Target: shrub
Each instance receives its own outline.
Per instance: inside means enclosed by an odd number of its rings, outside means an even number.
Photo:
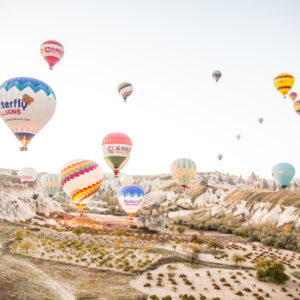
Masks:
[[[146,283],[145,285],[144,283],[144,287],[151,287],[151,284],[150,283]]]
[[[208,247],[211,248],[216,249],[217,248],[221,248],[221,245],[216,242],[212,240],[210,242],[209,240]]]
[[[77,235],[79,235],[83,233],[84,233],[84,231],[82,227],[77,227],[73,229],[72,232]]]
[[[181,294],[180,293],[179,298],[181,300],[196,300],[196,299],[193,295]]]
[[[200,295],[200,300],[207,300],[207,297],[201,294]]]
[[[164,300],[172,300],[172,297],[169,295],[165,296],[161,299]]]
[[[236,295],[241,296],[245,295],[240,291],[239,290],[236,294]]]
[[[150,298],[152,300],[160,300],[158,299],[160,298],[155,295],[151,295]]]
[[[256,261],[255,265],[257,273],[256,272],[257,278],[258,280],[268,282],[272,282],[278,284],[282,284],[286,282],[289,278],[289,276],[284,273],[285,269],[285,268],[282,262],[275,261],[262,259],[260,259]]]
[[[181,236],[185,231],[185,227],[182,226],[178,226],[176,229],[176,230]]]
[[[203,244],[204,242],[204,241],[200,236],[196,235],[192,235],[192,236],[189,241],[191,243],[199,244]]]
[[[244,257],[244,256],[237,254],[239,253],[234,253],[231,258],[231,259],[236,265],[237,267],[239,263],[247,261],[246,260]]]

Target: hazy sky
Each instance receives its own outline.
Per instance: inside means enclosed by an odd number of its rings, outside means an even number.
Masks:
[[[95,160],[106,173],[111,171],[102,158],[101,140],[109,132],[123,132],[131,137],[133,144],[130,160],[121,172],[129,174],[153,174],[170,172],[170,165],[176,158],[187,157],[195,161],[199,171],[213,171],[217,170],[247,177],[253,171],[264,177],[271,178],[271,168],[277,162],[289,162],[296,167],[296,176],[300,177],[300,154],[299,132],[300,117],[294,112],[291,99],[284,99],[273,85],[273,79],[278,73],[287,72],[294,74],[295,82],[293,90],[300,93],[300,18],[300,1],[252,0],[246,1],[163,0],[57,1],[27,1],[0,0],[1,51],[0,60],[0,82],[19,76],[35,77],[49,84],[57,95],[57,108],[52,120],[32,139],[27,154],[19,151],[20,144],[4,122],[0,122],[1,142],[0,167],[18,169],[29,165],[40,171],[59,172],[62,166],[71,159],[84,158]],[[65,57],[50,71],[40,54],[41,43],[52,38],[62,43],[65,49]],[[130,81],[134,86],[134,91],[125,105],[115,89],[121,81]],[[216,69],[222,70],[223,76],[217,85],[210,75]],[[261,126],[257,120],[260,116],[265,119]],[[223,154],[223,161],[216,159],[219,153]],[[242,134],[240,141],[236,141],[236,134]]]

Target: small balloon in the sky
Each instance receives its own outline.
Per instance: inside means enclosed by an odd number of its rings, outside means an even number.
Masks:
[[[241,136],[242,135],[238,134],[236,136],[237,140],[240,140]]]
[[[37,178],[37,173],[35,169],[30,167],[26,167],[19,170],[18,175],[18,179],[19,177],[20,182],[24,184],[28,182],[34,182]]]
[[[263,118],[261,116],[258,120],[258,121],[261,125],[263,121]]]
[[[128,97],[132,94],[133,90],[133,85],[131,83],[127,82],[122,82],[124,83],[119,84],[118,89],[117,87],[118,92],[121,96],[123,98],[124,102],[126,102]]]
[[[61,184],[64,190],[68,195],[77,207],[79,213],[81,212],[86,205],[99,189],[102,183],[103,179],[103,174],[101,169],[95,161],[89,160],[81,159],[78,159],[67,162],[63,167],[60,173]]]
[[[223,74],[219,71],[217,70],[213,72],[212,75],[213,79],[217,82],[218,82],[222,75]]]
[[[128,186],[123,186],[120,190],[118,194],[118,199],[121,206],[126,212],[131,219],[134,215],[137,211],[142,205],[144,201],[144,192],[140,187],[133,185],[126,185]]]
[[[40,50],[42,57],[45,59],[49,66],[49,69],[52,70],[54,65],[59,61],[61,60],[61,59],[64,55],[64,48],[59,42],[52,40],[48,40],[41,45]]]
[[[286,98],[286,94],[290,91],[294,84],[294,78],[291,74],[287,73],[280,73],[282,74],[278,74],[273,80],[273,83],[276,89]]]
[[[59,188],[60,188],[61,184],[59,177],[59,174],[47,173],[49,174],[44,174],[41,178],[41,185],[45,193],[50,197],[52,197]]]
[[[280,163],[273,166],[272,171],[272,175],[275,179],[281,186],[282,188],[286,188],[290,183],[294,177],[295,175],[295,169],[291,164],[287,163]]]
[[[295,111],[299,116],[300,114],[300,99],[299,99],[295,101],[293,105]]]
[[[19,149],[22,151],[27,151],[27,145],[31,140],[46,124],[52,117],[56,108],[56,97],[54,91],[45,83],[37,79],[26,77],[17,77],[8,80],[1,84],[0,89],[0,113],[3,120],[15,135],[16,137],[24,146]]]
[[[222,160],[223,156],[224,155],[220,154],[216,157],[220,160]]]
[[[293,92],[289,93],[289,96],[292,101],[294,101],[297,97],[297,93],[296,92]]]

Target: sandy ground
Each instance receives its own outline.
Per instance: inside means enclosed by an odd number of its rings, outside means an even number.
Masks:
[[[279,285],[261,282],[255,279],[255,271],[232,270],[212,268],[203,268],[195,269],[182,264],[171,264],[177,270],[168,270],[166,264],[153,271],[145,273],[138,278],[131,281],[129,285],[144,293],[150,295],[154,294],[160,297],[168,295],[172,296],[172,299],[179,299],[180,294],[194,295],[199,300],[199,294],[203,294],[208,299],[212,299],[212,297],[220,297],[221,300],[225,299],[230,300],[253,299],[257,299],[256,295],[262,295],[264,299],[268,298],[268,293],[270,298],[276,300],[293,299],[299,297],[300,293],[299,282],[296,278],[295,282],[290,281],[284,285]],[[159,277],[162,278],[161,283],[162,287],[157,285]],[[240,296],[235,294],[240,291],[243,295]],[[183,276],[186,276],[187,284],[184,281]],[[168,278],[172,278],[175,282],[172,283]],[[151,285],[150,287],[144,287],[147,283]],[[152,279],[146,279],[151,274]],[[283,286],[287,292],[282,291]]]

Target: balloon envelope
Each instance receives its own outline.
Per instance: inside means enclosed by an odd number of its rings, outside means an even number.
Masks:
[[[23,183],[30,182],[34,182],[37,178],[37,173],[35,169],[30,167],[26,167],[19,170],[18,175],[18,177],[22,184]]]
[[[47,173],[49,174],[44,174],[41,178],[41,185],[44,191],[48,196],[52,197],[59,188],[60,188],[61,184],[59,176],[59,174]]]
[[[48,64],[50,69],[52,70],[53,66],[64,56],[64,47],[58,42],[53,40],[49,40],[47,41],[46,41],[41,45],[40,50],[42,56]]]
[[[102,142],[102,146],[104,158],[109,167],[111,168],[115,176],[117,176],[122,168],[125,166],[129,159],[130,153],[132,147],[132,143],[130,138],[126,134],[120,133],[112,133],[105,136]]]
[[[223,157],[220,153],[217,157],[220,161]]]
[[[129,185],[123,187],[119,190],[118,197],[119,202],[122,208],[126,211],[129,216],[129,217],[133,217],[136,212],[142,205],[144,201],[144,192],[140,187],[133,185]]]
[[[293,105],[295,111],[299,116],[300,114],[300,99],[299,99],[295,101]]]
[[[174,161],[171,166],[171,172],[173,176],[183,188],[187,188],[185,187],[190,184],[191,181],[194,177],[196,173],[197,169],[195,162],[193,160],[186,158],[181,158]]]
[[[212,75],[213,79],[217,82],[218,82],[222,75],[220,71],[217,70],[213,72]]]
[[[52,89],[45,83],[37,79],[25,77],[17,77],[6,81],[0,86],[0,113],[3,120],[12,131],[20,142],[24,145],[20,150],[27,150],[27,146],[31,139],[41,130],[54,114],[56,107],[56,98]]]
[[[293,86],[294,82],[294,78],[291,74],[287,73],[280,73],[282,74],[278,74],[273,80],[273,83],[276,89],[284,96],[288,93]]]
[[[82,159],[77,159],[67,162],[63,167],[60,173],[61,184],[64,190],[70,197],[77,207],[78,211],[81,211],[89,201],[99,189],[102,183],[103,179],[103,174],[101,168],[94,161]]]
[[[120,179],[121,185],[124,186],[129,185],[133,185],[134,181],[134,178],[130,175],[122,175]]]
[[[263,118],[261,116],[258,120],[259,123],[261,124],[263,122]]]
[[[290,98],[293,102],[297,97],[297,93],[295,92],[291,92],[289,95]]]
[[[272,169],[272,175],[279,184],[284,188],[291,182],[295,175],[295,169],[291,164],[285,163],[278,163],[280,164],[276,164]]]
[[[240,140],[241,136],[239,133],[238,135],[236,135],[237,140]]]
[[[127,99],[132,93],[133,91],[133,85],[131,83],[127,82],[122,82],[124,83],[119,84],[118,89],[117,87],[118,92],[124,100],[125,103]]]

